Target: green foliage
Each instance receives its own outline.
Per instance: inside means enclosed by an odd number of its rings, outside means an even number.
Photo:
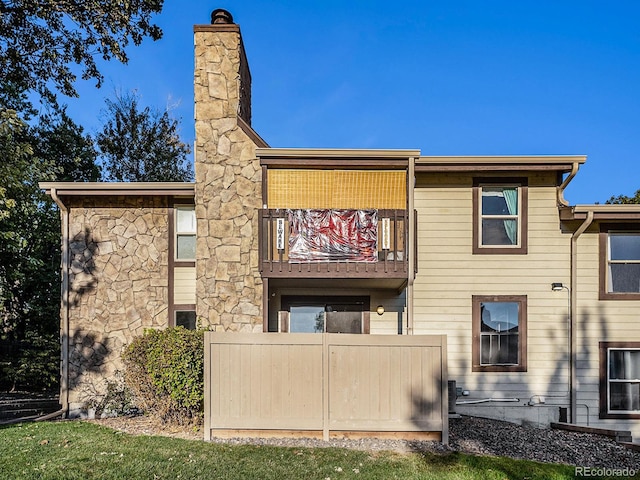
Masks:
[[[29,102],[25,92],[35,93],[55,104],[55,90],[69,97],[78,96],[74,84],[79,70],[82,80],[95,80],[99,88],[103,80],[96,62],[96,57],[106,61],[115,59],[127,64],[128,59],[125,49],[131,42],[138,46],[146,36],[156,40],[162,37],[162,30],[151,22],[151,17],[162,10],[163,0],[136,0],[124,2],[111,0],[74,2],[30,0],[11,0],[0,2],[0,86],[0,105],[24,108]]]
[[[190,181],[193,176],[187,161],[187,155],[191,148],[180,139],[177,120],[170,117],[167,111],[161,112],[148,107],[140,108],[139,97],[134,93],[123,95],[117,94],[115,100],[106,100],[106,121],[96,140],[104,163],[106,180],[114,181],[139,182]]]
[[[99,478],[104,480],[127,479],[207,479],[280,480],[295,479],[424,480],[428,479],[449,480],[502,480],[509,479],[548,480],[575,479],[574,466],[546,464],[500,457],[457,454],[439,455],[427,453],[400,453],[385,451],[371,452],[339,448],[323,448],[277,447],[266,445],[230,445],[146,435],[132,436],[90,423],[75,421],[71,422],[44,422],[10,426],[0,429],[0,478],[39,479],[83,479]]]
[[[635,196],[631,197],[625,195],[613,196],[604,203],[609,204],[640,204],[640,189],[635,192]]]
[[[43,181],[92,181],[100,177],[93,140],[58,107],[57,95],[77,96],[75,85],[78,75],[84,80],[95,80],[99,88],[103,80],[96,63],[98,59],[128,61],[125,50],[129,44],[139,45],[147,36],[157,41],[162,35],[162,30],[151,22],[152,16],[161,12],[164,0],[136,0],[124,2],[110,0],[74,2],[30,0],[7,0],[0,3],[0,352],[6,352],[18,345],[40,344],[58,336],[59,326],[60,218],[56,207],[37,185]],[[19,384],[35,382],[26,388],[39,390],[50,384],[49,365],[58,364],[59,356],[52,347],[39,350],[50,354],[43,359],[28,347],[0,360],[4,368],[2,382],[12,378]],[[37,118],[33,102],[39,101],[55,111]],[[44,374],[39,377],[34,374],[38,369]],[[27,369],[26,357],[32,362]]]
[[[8,383],[2,385],[6,389],[51,392],[57,390],[59,382],[59,370],[60,348],[58,335],[44,334],[34,331],[27,331],[24,339],[15,353],[5,358],[0,362],[3,380]]]
[[[135,395],[140,407],[145,411],[158,416],[164,421],[182,424],[201,421],[203,413],[204,387],[203,379],[204,369],[204,330],[188,330],[182,327],[174,327],[161,330],[148,330],[141,336],[136,338],[125,350],[123,358],[126,367],[124,379]]]
[[[39,117],[39,122],[31,130],[34,146],[34,155],[39,158],[46,159],[50,164],[55,165],[55,181],[68,182],[74,181],[78,182],[83,181],[89,182],[100,180],[101,170],[97,162],[97,154],[92,137],[84,133],[84,129],[73,121],[66,112],[66,107],[57,110]]]
[[[21,120],[15,110],[5,109],[0,109],[0,156],[3,160],[0,164],[0,177],[3,181],[0,185],[0,220],[7,219],[16,208],[16,202],[14,189],[19,187],[20,179],[24,176],[30,176],[30,160],[33,150],[30,144],[24,141],[21,137],[26,128],[26,123]],[[7,240],[7,233],[0,230],[0,239]]]
[[[5,365],[4,380],[28,390],[48,389],[58,380],[59,358],[60,257],[60,214],[52,201],[39,187],[39,182],[58,180],[95,180],[99,172],[95,164],[95,154],[90,137],[84,136],[81,129],[62,110],[54,114],[42,116],[41,123],[28,127],[15,111],[0,108],[0,176],[2,183],[0,190],[0,343],[22,346],[20,350],[0,360]],[[55,364],[55,381],[50,373]]]
[[[14,111],[0,109],[0,176],[3,180],[3,188],[0,194],[0,301],[0,339],[23,340],[26,331],[32,330],[44,334],[57,333],[59,300],[59,275],[59,216],[51,201],[38,187],[38,181],[55,179],[55,165],[49,160],[33,156],[33,140],[27,128]]]

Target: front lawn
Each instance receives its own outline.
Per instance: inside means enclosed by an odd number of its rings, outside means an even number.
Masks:
[[[354,479],[467,479],[471,480],[506,479],[574,479],[574,469],[570,467],[515,460],[497,457],[481,457],[459,454],[440,455],[428,454],[400,454],[389,452],[372,453],[338,448],[287,448],[267,446],[233,446],[163,437],[133,436],[97,425],[79,421],[63,421],[12,425],[0,428],[0,478],[27,479],[206,479],[280,480],[285,479],[323,480]]]

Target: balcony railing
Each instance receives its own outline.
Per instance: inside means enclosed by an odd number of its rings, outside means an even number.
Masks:
[[[331,277],[354,278],[407,278],[408,270],[407,251],[408,223],[407,210],[377,209],[377,258],[373,261],[364,262],[343,260],[337,261],[328,260],[316,261],[292,261],[289,257],[289,243],[290,225],[287,210],[279,209],[265,209],[260,211],[259,225],[260,247],[260,269],[263,277],[305,277],[326,278]]]

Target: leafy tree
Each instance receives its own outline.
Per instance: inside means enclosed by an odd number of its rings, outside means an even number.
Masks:
[[[19,119],[15,111],[0,110],[0,154],[4,160],[0,164],[0,178],[4,179],[1,192],[0,237],[0,339],[12,347],[32,333],[31,338],[38,338],[33,343],[41,346],[45,344],[53,346],[53,350],[47,350],[48,365],[57,364],[59,352],[56,337],[59,302],[59,221],[57,212],[51,203],[38,188],[38,181],[54,179],[55,166],[48,160],[34,157],[32,143],[27,125]],[[19,349],[1,363],[5,387],[8,380],[13,387],[19,382],[18,376],[26,373],[24,360],[33,353],[27,349]],[[41,364],[41,373],[50,369]]]
[[[170,117],[169,112],[139,107],[139,97],[134,93],[130,94],[117,94],[115,100],[106,99],[106,121],[101,132],[97,136],[97,144],[102,157],[106,180],[114,181],[135,182],[190,181],[193,176],[187,161],[187,155],[191,148],[181,140],[178,129],[179,125],[177,120]]]
[[[15,110],[2,109],[0,112],[0,157],[7,160],[0,163],[0,178],[4,179],[0,187],[0,221],[6,219],[16,207],[16,200],[12,196],[10,190],[13,185],[19,172],[24,168],[28,169],[30,156],[34,152],[29,144],[20,140],[19,136],[26,127],[26,125],[18,116]],[[6,234],[0,229],[0,239],[7,240]]]
[[[84,129],[73,121],[66,113],[66,107],[57,111],[41,116],[39,124],[32,128],[32,132],[34,144],[34,152],[37,157],[47,159],[51,165],[55,165],[55,181],[98,181],[101,177],[101,170],[97,162],[97,153],[92,137],[83,133]]]
[[[100,173],[95,163],[96,154],[92,139],[62,111],[42,116],[41,123],[30,127],[20,119],[15,111],[0,109],[0,176],[2,183],[0,190],[0,341],[4,346],[0,351],[6,354],[0,361],[0,385],[7,388],[47,389],[54,387],[59,366],[60,250],[60,220],[59,213],[52,200],[41,191],[38,182],[57,180],[96,180]]]
[[[640,204],[640,189],[635,192],[635,196],[631,197],[625,195],[613,196],[604,203],[609,204]]]
[[[106,60],[116,59],[126,64],[128,59],[125,49],[131,42],[138,46],[146,36],[156,40],[162,37],[162,30],[151,22],[152,15],[162,12],[163,0],[133,0],[124,2],[111,0],[74,1],[52,0],[0,0],[0,93],[0,105],[23,109],[29,104],[26,92],[36,93],[55,105],[57,91],[67,96],[76,97],[77,93],[74,84],[77,79],[75,64],[79,67],[81,79],[94,80],[99,88],[103,80],[96,62],[96,56]]]
[[[0,359],[0,384],[5,387],[8,379],[13,386],[38,381],[43,388],[49,385],[58,369],[58,344],[60,235],[59,214],[55,206],[38,187],[38,182],[56,180],[97,180],[100,172],[95,162],[96,154],[92,139],[58,107],[57,94],[77,97],[76,79],[94,80],[99,88],[103,80],[96,61],[116,59],[127,64],[126,48],[132,43],[138,46],[147,36],[157,41],[162,35],[160,28],[151,22],[151,17],[162,10],[163,0],[133,0],[124,2],[113,0],[68,1],[64,0],[0,0],[0,340],[3,344],[0,352],[12,354]],[[33,102],[38,100],[54,108],[54,113],[44,115],[38,123],[29,128],[23,120],[36,118]],[[18,345],[18,351],[7,350],[7,344],[12,348]]]

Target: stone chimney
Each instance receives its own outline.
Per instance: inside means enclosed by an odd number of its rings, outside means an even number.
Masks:
[[[227,117],[240,116],[249,126],[251,122],[251,77],[239,25],[233,23],[233,17],[229,12],[223,9],[216,9],[211,13],[211,25],[197,25],[194,29],[196,40],[195,44],[196,52],[196,86],[200,83],[208,83],[209,96],[221,103],[216,107],[222,110],[222,115]],[[198,73],[208,76],[207,80],[198,78]],[[198,65],[198,59],[209,65]],[[220,111],[209,112],[219,116]],[[202,38],[202,42],[197,41]]]
[[[258,267],[258,212],[261,207],[261,169],[255,154],[256,146],[267,146],[251,128],[251,77],[239,27],[228,10],[218,9],[211,13],[211,25],[194,25],[195,63],[194,81],[196,138],[195,145],[195,208],[197,221],[196,290],[196,314],[202,325],[212,327],[217,331],[262,331],[262,282]]]

